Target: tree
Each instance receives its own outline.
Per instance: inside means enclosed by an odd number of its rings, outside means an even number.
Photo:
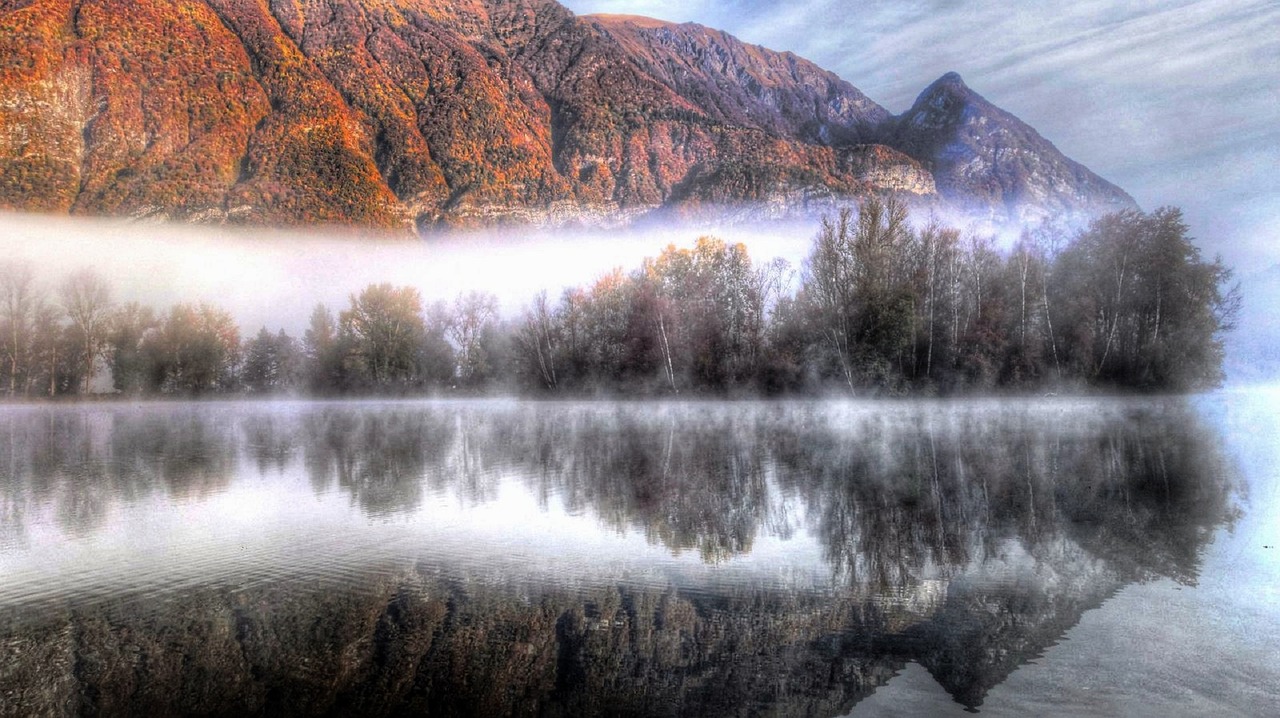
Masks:
[[[425,326],[421,315],[422,304],[419,292],[411,287],[394,287],[388,283],[368,285],[359,295],[352,295],[350,308],[340,314],[340,335],[348,344],[349,357],[356,375],[366,383],[376,387],[409,386],[420,378],[420,353],[425,337]]]
[[[994,237],[971,234],[961,255],[957,315],[959,317],[956,362],[960,374],[969,386],[989,389],[994,387],[1000,379],[1008,352],[1006,289],[1001,281],[1005,263],[994,245]]]
[[[307,385],[313,393],[325,393],[334,391],[341,387],[343,381],[342,360],[342,352],[339,342],[339,330],[332,313],[322,304],[317,304],[311,314],[308,327],[303,336],[302,349],[302,371]]]
[[[834,220],[824,217],[810,254],[802,270],[801,301],[809,318],[825,345],[836,359],[842,379],[850,392],[854,391],[855,379],[853,362],[856,276],[852,246],[853,238],[853,211],[844,207]]]
[[[765,334],[764,321],[770,288],[780,281],[784,265],[773,265],[764,271],[756,271],[743,244],[728,244],[714,237],[703,236],[689,250],[669,245],[656,259],[648,260],[633,278],[635,303],[633,309],[646,317],[635,327],[652,331],[651,345],[656,346],[665,381],[674,392],[681,387],[718,390],[750,382],[757,372]]]
[[[838,366],[841,379],[852,392],[859,384],[889,385],[900,376],[913,339],[912,323],[918,301],[909,282],[913,238],[905,205],[893,199],[883,202],[874,198],[865,202],[854,216],[853,210],[843,209],[834,220],[824,219],[802,276],[801,296],[817,335]]]
[[[153,373],[153,386],[166,393],[199,394],[231,390],[235,385],[240,346],[239,331],[232,318],[227,312],[209,305],[178,304],[174,306],[157,331],[144,334],[142,344],[144,353]]]
[[[931,220],[919,233],[916,240],[914,276],[919,286],[917,307],[916,360],[913,364],[913,377],[932,383],[940,379],[947,379],[945,370],[953,368],[954,352],[957,340],[953,326],[957,317],[960,257],[960,236],[958,231]]]
[[[526,361],[542,386],[550,390],[558,389],[559,383],[557,368],[559,358],[561,338],[561,328],[544,292],[539,293],[526,310],[515,331],[515,339]]]
[[[251,393],[264,394],[274,394],[293,389],[297,384],[301,371],[301,350],[297,342],[282,329],[273,334],[263,327],[256,337],[246,342],[244,349],[244,360],[240,378],[244,388]]]
[[[40,301],[36,307],[32,331],[29,342],[29,360],[23,387],[23,395],[43,394],[50,397],[64,393],[79,385],[82,366],[77,357],[80,345],[70,328],[61,323],[58,308]]]
[[[0,262],[0,357],[4,359],[8,396],[13,397],[26,390],[27,378],[30,368],[31,340],[39,308],[42,302],[36,286],[34,273],[30,263],[15,261]]]
[[[62,306],[71,324],[71,329],[76,337],[81,365],[81,392],[88,393],[95,371],[97,360],[103,356],[107,348],[107,338],[111,314],[111,292],[108,283],[98,274],[90,270],[80,270],[71,275],[59,286]]]
[[[497,299],[492,295],[480,292],[471,292],[459,296],[454,303],[452,319],[449,325],[449,335],[457,350],[458,379],[465,384],[474,384],[489,378],[492,358],[485,347],[485,335],[497,315]]]
[[[1098,219],[1063,250],[1052,264],[1055,339],[1070,373],[1092,381],[1145,389],[1194,390],[1218,385],[1222,378],[1222,334],[1232,328],[1239,308],[1239,290],[1231,284],[1231,272],[1218,260],[1206,263],[1190,238],[1180,210],[1164,207],[1150,214],[1130,210]]]
[[[1009,305],[1016,308],[1010,315],[1004,334],[1010,338],[1010,353],[1004,379],[1009,382],[1021,382],[1042,378],[1045,368],[1045,351],[1054,347],[1047,329],[1049,321],[1039,301],[1037,287],[1043,286],[1046,263],[1040,246],[1027,232],[1014,245],[1004,267],[1004,283],[1009,294]]]
[[[1240,305],[1239,287],[1232,283],[1232,273],[1218,258],[1211,262],[1204,261],[1189,235],[1189,230],[1178,208],[1164,207],[1146,216],[1138,259],[1141,269],[1136,278],[1140,300],[1135,307],[1137,338],[1128,381],[1133,384],[1192,391],[1221,383],[1223,354],[1222,334],[1234,328]]]
[[[451,307],[447,301],[437,300],[425,308],[425,333],[421,350],[422,372],[424,381],[438,387],[450,387],[454,385],[457,363],[456,353],[448,338],[452,322]]]
[[[151,389],[158,389],[158,382],[154,381],[155,369],[150,364],[148,353],[144,349],[144,341],[148,334],[158,331],[159,324],[152,309],[132,301],[116,309],[109,317],[106,336],[107,358],[112,377],[114,389],[129,394],[136,394]]]

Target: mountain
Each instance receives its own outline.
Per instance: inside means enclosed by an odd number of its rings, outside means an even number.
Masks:
[[[995,106],[968,87],[958,73],[949,72],[926,88],[909,110],[891,124],[887,141],[931,170],[939,193],[952,202],[988,207],[994,217],[1025,221],[1042,219],[1049,216],[1089,216],[1136,207],[1135,201],[1125,192],[1066,156],[1025,122]]]
[[[1007,217],[1132,205],[1125,194],[1063,156],[1028,127],[946,76],[905,116],[895,117],[837,76],[793,55],[767,50],[705,27],[624,16],[577,16],[551,0],[6,0],[0,8],[0,208],[42,212],[165,218],[185,221],[291,225],[329,223],[389,228],[528,223],[618,224],[652,212],[746,211],[759,215],[811,212],[872,194],[899,193],[929,204],[978,205],[979,214]]]
[[[813,144],[852,144],[875,141],[880,127],[893,116],[840,77],[790,53],[776,53],[757,46],[746,45],[729,34],[692,23],[676,24],[635,16],[595,15],[582,18],[617,43],[642,69],[717,122],[739,127],[756,127],[778,136],[792,137]]]

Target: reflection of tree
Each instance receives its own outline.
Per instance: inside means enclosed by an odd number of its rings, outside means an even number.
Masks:
[[[236,472],[236,416],[233,411],[203,410],[197,407],[168,409],[162,407],[135,417],[118,416],[111,433],[110,470],[114,477],[129,483],[152,476],[171,495],[179,498],[204,497],[223,491],[231,484]]]
[[[112,504],[162,492],[185,499],[224,491],[238,473],[306,470],[317,492],[342,491],[371,516],[416,510],[429,493],[444,493],[469,506],[493,500],[506,477],[516,477],[539,497],[596,517],[608,528],[639,531],[672,551],[695,551],[712,563],[751,551],[757,537],[808,530],[820,540],[840,589],[829,593],[743,587],[705,592],[619,588],[564,591],[554,586],[505,588],[473,585],[464,574],[414,572],[317,597],[288,582],[227,596],[202,588],[168,608],[118,606],[110,616],[77,609],[49,639],[80,659],[78,679],[96,687],[99,711],[152,708],[157,712],[378,712],[509,713],[535,705],[544,714],[787,712],[839,713],[906,659],[919,661],[961,702],[978,706],[987,691],[1125,583],[1166,577],[1193,584],[1202,550],[1216,528],[1232,519],[1230,474],[1222,450],[1185,406],[1175,402],[1103,401],[1038,407],[946,404],[529,404],[473,402],[253,406],[243,405],[15,409],[0,420],[0,465],[10,468],[0,488],[0,518],[20,524],[35,507],[48,504],[68,531],[93,530]],[[25,665],[0,669],[0,682],[21,680]],[[990,581],[989,564],[1011,572],[1011,580]]]
[[[0,490],[7,495],[3,503],[14,507],[50,504],[63,529],[71,534],[96,530],[114,503],[132,501],[162,489],[179,498],[210,495],[226,488],[234,476],[234,425],[227,416],[179,408],[159,407],[135,413],[87,408],[18,410],[3,417],[0,432],[4,437],[1,461],[9,473]],[[11,511],[20,518],[27,511]]]
[[[686,416],[670,410],[653,411],[640,405],[613,407],[574,407],[536,413],[529,427],[503,444],[517,471],[536,482],[540,494],[559,493],[571,511],[592,510],[606,525],[620,530],[635,529],[674,551],[695,550],[711,563],[749,551],[771,511],[765,479],[765,453],[758,436],[748,432],[723,409],[690,405]]]
[[[1046,425],[1033,414],[1012,417],[998,425],[1002,438],[998,445],[962,425],[929,436],[935,444],[958,448],[938,465],[954,467],[942,475],[943,517],[989,512],[993,522],[986,528],[1002,540],[989,546],[990,556],[1014,560],[1015,580],[995,581],[983,578],[984,556],[976,555],[949,586],[945,599],[930,618],[897,636],[884,637],[880,650],[912,657],[924,666],[965,706],[980,706],[987,691],[1073,626],[1080,616],[1128,583],[1167,577],[1183,583],[1194,582],[1202,552],[1216,529],[1236,516],[1230,497],[1234,487],[1221,449],[1183,405],[1166,405],[1155,411],[1123,412],[1105,409],[1097,416],[1065,415]],[[978,503],[945,489],[986,466],[1005,467],[985,472]]]
[[[1166,577],[1188,585],[1196,584],[1201,552],[1224,521],[1232,521],[1238,513],[1230,504],[1230,469],[1221,446],[1197,431],[1197,422],[1184,410],[1173,418],[1141,414],[1127,417],[1125,422],[1109,427],[1108,436],[1081,443],[1080,458],[1093,461],[1075,472],[1092,480],[1069,482],[1057,498],[1069,520],[1070,534],[1087,550],[1106,561],[1127,580],[1146,581]]]
[[[1076,541],[1130,581],[1165,576],[1184,581],[1195,574],[1198,551],[1229,514],[1229,486],[1221,452],[1185,407],[1166,407],[1164,414],[1103,410],[1102,415],[1007,410],[991,413],[941,405],[932,408],[846,416],[839,427],[808,431],[782,430],[772,441],[779,476],[805,497],[834,569],[860,584],[898,587],[929,570],[947,575],[984,561],[1012,539],[1034,554],[1039,544],[1054,545],[1065,536]]]
[[[301,428],[298,421],[291,415],[272,412],[246,414],[240,422],[242,440],[245,451],[255,461],[258,474],[266,474],[271,471],[282,473],[293,464],[299,447],[302,443]]]
[[[731,404],[529,404],[461,402],[449,403],[287,405],[287,409],[233,406],[30,412],[33,420],[9,419],[10,506],[19,506],[18,494],[56,501],[66,524],[91,528],[113,500],[131,500],[161,487],[174,496],[203,496],[224,489],[237,473],[238,448],[258,472],[282,472],[301,460],[318,492],[338,487],[373,515],[403,512],[419,507],[425,491],[451,493],[469,506],[494,499],[504,476],[517,476],[545,502],[556,496],[572,512],[590,512],[616,530],[636,530],[674,551],[695,550],[711,562],[748,552],[759,534],[791,535],[806,515],[836,575],[867,590],[912,584],[927,575],[949,576],[1002,550],[1003,542],[1014,539],[1031,552],[1066,535],[1134,580],[1162,576],[1193,581],[1197,552],[1227,510],[1221,455],[1185,408],[1138,410],[1086,406],[1054,410],[968,408],[946,404],[821,405]]]
[[[427,410],[409,405],[399,408],[352,405],[330,405],[307,413],[301,420],[302,458],[316,491],[325,491],[336,481],[338,487],[352,496],[361,508],[372,515],[386,515],[411,511],[420,506],[424,491],[450,490],[473,505],[495,497],[498,479],[493,469],[501,451],[496,448],[501,444],[490,440],[491,427],[477,420],[475,412],[457,409]]]

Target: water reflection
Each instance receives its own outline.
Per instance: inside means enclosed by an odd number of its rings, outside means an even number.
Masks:
[[[989,690],[1125,584],[1162,578],[1195,584],[1201,552],[1215,530],[1236,519],[1234,478],[1220,445],[1183,403],[1173,400],[1057,400],[1008,403],[735,403],[647,404],[486,402],[15,408],[0,412],[0,572],[0,656],[0,713],[369,713],[686,715],[744,713],[840,715],[911,660],[923,665],[960,703],[978,707]],[[154,525],[180,539],[148,548],[139,533]],[[78,549],[77,563],[50,569],[46,557]],[[528,530],[543,525],[572,528],[574,539]],[[636,552],[630,537],[661,551]]]

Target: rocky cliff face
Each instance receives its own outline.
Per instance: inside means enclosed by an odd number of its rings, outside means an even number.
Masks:
[[[791,137],[814,145],[873,143],[880,128],[892,115],[843,79],[791,53],[777,53],[758,46],[748,45],[726,33],[691,23],[673,24],[635,16],[597,15],[581,18],[619,45],[637,65],[715,121],[732,126],[757,128],[781,137]]]
[[[709,28],[618,16],[577,17],[552,0],[7,0],[0,13],[0,209],[262,224],[334,223],[387,228],[520,223],[619,223],[661,208],[674,211],[760,204],[782,213],[885,193],[944,198],[1018,216],[1125,204],[1127,196],[1069,160],[1021,123],[945,77],[903,118],[894,118],[851,85],[801,58],[746,44]]]

